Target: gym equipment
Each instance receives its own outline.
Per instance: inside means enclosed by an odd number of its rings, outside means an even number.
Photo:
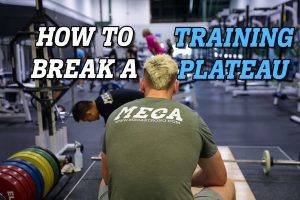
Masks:
[[[35,153],[36,153],[40,155],[46,159],[50,165],[54,173],[54,183],[55,185],[58,181],[60,177],[60,170],[59,165],[58,167],[54,159],[46,152],[40,149],[36,148],[26,148],[28,149],[24,149]]]
[[[27,99],[22,89],[18,88],[14,84],[10,84],[0,88],[0,97],[2,93],[3,94],[7,97],[9,95],[15,95],[16,100],[12,102],[7,99],[8,98],[0,98],[0,110],[1,114],[0,118],[25,118],[25,121],[28,122],[32,121]],[[21,107],[23,107],[23,111],[20,110]],[[9,107],[10,108],[6,108],[5,104]]]
[[[288,160],[274,160],[269,151],[267,150],[265,150],[263,151],[262,160],[224,160],[224,162],[244,163],[251,164],[261,164],[263,167],[263,171],[265,175],[268,175],[271,170],[271,166],[272,167],[275,165],[287,165],[296,166],[300,165],[300,161]]]
[[[26,193],[22,185],[17,179],[10,175],[5,174],[0,172],[0,186],[1,184],[0,191],[1,195],[4,196],[5,199],[14,199],[23,200],[27,200],[26,196],[24,194]]]
[[[18,61],[18,45],[25,39],[31,42],[31,50],[32,60],[39,58],[49,59],[50,57],[54,57],[51,49],[47,47],[36,47],[36,43],[38,27],[49,27],[47,26],[60,27],[52,18],[48,16],[43,7],[43,0],[36,0],[36,11],[34,15],[23,29],[16,34],[10,41],[10,47],[12,63],[12,70],[13,80],[22,91],[28,93],[37,103],[38,136],[36,136],[36,145],[51,149],[57,156],[61,155],[60,159],[64,159],[63,152],[75,146],[71,144],[68,144],[67,132],[66,125],[58,129],[57,130],[54,112],[54,106],[70,88],[72,88],[77,80],[73,79],[69,85],[62,85],[58,86],[59,83],[49,79],[43,80],[34,80],[34,87],[28,87],[24,82],[21,77],[22,74],[20,68],[21,67]],[[76,48],[74,48],[74,57],[76,57]],[[60,47],[58,50],[62,52]],[[43,117],[46,119],[43,122]]]
[[[10,157],[11,158],[18,158],[26,160],[30,162],[36,166],[41,173],[42,174],[45,187],[44,194],[43,192],[43,197],[45,197],[49,191],[50,191],[53,186],[54,180],[54,174],[52,169],[46,159],[39,155],[39,154],[27,151],[21,151],[23,152],[19,152]]]
[[[56,186],[51,190],[51,192],[47,194],[47,196],[42,200],[50,200],[57,199],[57,196],[63,191],[64,187],[68,184],[72,177],[72,176],[67,175],[63,175],[60,179]]]
[[[100,156],[93,156],[92,155],[91,160],[96,161],[101,161],[102,159],[102,157]]]
[[[32,164],[27,161],[19,159],[10,159],[12,160],[7,160],[1,163],[1,165],[10,165],[15,166],[22,169],[28,173],[34,181],[36,190],[37,190],[37,195],[38,199],[41,199],[43,194],[44,188],[44,184],[42,175],[38,169]]]
[[[237,80],[237,75],[236,77],[235,84],[225,86],[225,92],[232,92],[233,97],[240,95],[271,95],[276,91],[276,87],[269,83],[269,81],[246,81],[248,80],[242,81]],[[242,14],[245,18],[246,26],[267,27],[271,27],[270,16],[268,12],[260,10],[259,8],[250,9],[248,5],[245,10]],[[243,58],[260,60],[265,59],[270,59],[269,47],[264,48],[254,48],[251,52],[249,48],[241,49],[243,56]],[[241,82],[243,86],[239,86]]]
[[[12,170],[5,167],[2,167],[0,170],[1,173],[12,176],[13,177],[21,184],[25,192],[23,195],[29,200],[30,199],[35,199],[34,196],[34,195],[30,189],[30,188],[26,180],[23,176],[16,172]]]
[[[4,168],[4,167],[8,169],[10,169],[20,174],[21,175],[25,178],[28,185],[29,186],[28,189],[31,190],[31,191],[33,195],[33,199],[38,199],[39,195],[38,190],[37,192],[36,186],[33,179],[30,175],[30,174],[26,172],[26,171],[21,168],[11,165],[2,165],[4,166],[0,166],[0,168]]]
[[[12,178],[14,178],[19,181],[25,191],[23,193],[27,200],[41,199],[46,197],[50,193],[53,198],[58,192],[63,189],[60,187],[55,189],[57,192],[51,192],[51,191],[59,182],[61,178],[60,163],[56,156],[50,151],[41,147],[36,146],[32,146],[21,151],[13,155],[7,160],[1,163],[0,164],[0,172],[7,175],[12,176],[11,180],[16,181]],[[83,151],[83,147],[81,144],[77,143],[79,149]],[[2,190],[1,193],[4,197],[7,191]],[[66,180],[71,179],[66,177],[64,182],[63,180],[63,185],[66,185]]]
[[[173,98],[174,101],[182,103],[188,106],[192,109],[196,109],[198,105],[197,100],[196,94],[194,89],[194,85],[193,85],[195,81],[191,79],[192,76],[188,74],[187,77],[188,75],[189,80],[181,82],[180,81],[179,88],[179,92],[174,95]]]
[[[30,148],[34,148],[39,149],[47,153],[52,157],[56,164],[59,170],[59,178],[61,175],[60,170],[61,166],[60,168],[60,163],[57,157],[49,150],[38,146],[35,146]],[[82,152],[83,150],[83,145],[82,147]],[[67,155],[66,157],[68,157]]]
[[[295,1],[291,4],[284,3],[276,7],[279,9],[277,10],[280,14],[280,26],[284,28],[286,21],[292,21],[295,28],[295,36],[299,36],[294,38],[293,47],[288,49],[280,48],[275,51],[275,53],[280,60],[283,57],[291,59],[291,64],[289,68],[289,73],[286,78],[282,81],[278,82],[277,89],[273,101],[273,105],[277,106],[279,104],[279,100],[285,100],[281,98],[280,94],[288,95],[289,99],[295,99],[297,103],[297,112],[300,112],[300,67],[299,62],[300,64],[299,51],[300,46],[299,29],[300,25],[298,16],[299,10],[299,1]],[[300,123],[300,118],[297,114],[289,116],[291,120],[297,123]],[[287,10],[290,14],[290,20],[286,17]]]
[[[262,159],[260,160],[228,160],[224,159],[223,161],[226,163],[227,162],[239,163],[254,164],[261,164],[263,167],[263,171],[265,175],[268,175],[270,173],[271,169],[274,165],[287,165],[296,166],[300,165],[300,161],[288,160],[274,160],[274,158],[273,158],[268,150],[264,150],[263,152]],[[101,161],[103,157],[99,156],[93,156],[92,155],[91,160],[96,161]]]
[[[66,122],[72,115],[72,113],[65,111],[65,110],[62,106],[58,106],[56,105],[54,106],[56,119],[60,119],[60,120],[62,124],[66,123]]]
[[[13,76],[11,72],[9,64],[5,64],[5,68],[2,64],[2,61],[8,62],[8,56],[6,56],[6,60],[2,55],[9,55],[9,41],[2,40],[0,45],[0,114],[1,112],[0,118],[7,119],[15,118],[18,119],[24,119],[26,123],[32,121],[31,116],[28,105],[27,95],[23,92],[22,88],[17,87],[17,85],[13,84]],[[18,48],[24,45],[18,45],[16,50],[19,52],[16,58],[18,64],[20,62],[20,66],[18,74],[25,75],[25,71],[22,71],[22,67],[24,68],[25,64],[23,59],[19,59],[22,54],[24,57],[24,48]],[[26,85],[29,83],[23,83]]]
[[[297,80],[297,84],[298,88],[297,95],[298,99],[297,104],[297,111],[300,112],[300,72],[295,75],[295,76]],[[296,115],[292,115],[290,118],[291,120],[297,123],[300,123],[300,116]],[[300,156],[299,154],[299,158],[300,160]],[[299,69],[300,71],[300,66]]]

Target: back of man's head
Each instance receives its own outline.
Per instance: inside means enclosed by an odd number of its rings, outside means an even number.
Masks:
[[[178,67],[176,62],[168,55],[164,54],[160,54],[162,55],[157,55],[151,58],[145,63],[144,68],[144,78],[148,83],[150,87],[156,90],[166,90],[170,88],[172,84],[176,81],[178,71]]]
[[[72,110],[72,114],[75,121],[78,122],[81,120],[83,120],[86,115],[86,114],[92,107],[92,101],[81,101],[77,102],[73,107]]]

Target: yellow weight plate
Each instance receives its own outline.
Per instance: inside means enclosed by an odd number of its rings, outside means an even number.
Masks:
[[[44,181],[45,189],[43,195],[43,197],[45,197],[51,189],[53,185],[54,179],[54,175],[50,165],[49,164],[43,157],[36,153],[27,151],[22,151],[20,152],[19,152],[10,157],[11,158],[18,158],[26,160],[30,162],[38,168],[42,174]]]
[[[51,167],[46,159],[40,155],[36,153],[28,151],[23,151],[19,152],[10,157],[11,158],[18,158],[26,160],[30,162],[36,166],[40,171],[41,172],[44,179],[45,191],[44,189],[43,197],[45,197],[51,189],[53,185],[54,181],[54,175]]]
[[[28,150],[24,150],[18,153],[25,153],[30,154],[37,157],[41,162],[42,160],[42,164],[45,166],[45,170],[46,169],[51,181],[51,189],[54,183],[54,173],[52,167],[46,158],[45,158],[41,155],[35,152],[33,152],[29,150],[27,151]]]
[[[21,152],[29,154],[33,154],[31,155],[38,157],[39,160],[43,162],[41,163],[45,165],[45,170],[46,168],[47,172],[49,175],[51,183],[51,189],[54,183],[54,173],[51,165],[46,158],[36,152],[33,152],[29,150],[27,151],[28,150],[24,150],[22,151]]]

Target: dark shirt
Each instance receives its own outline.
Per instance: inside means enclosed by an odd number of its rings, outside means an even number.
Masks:
[[[129,47],[127,51],[127,54],[128,58],[135,58],[136,60],[137,56],[137,48],[135,47]]]
[[[97,108],[100,114],[104,119],[105,123],[109,117],[112,112],[124,104],[134,100],[139,99],[144,97],[144,93],[136,90],[122,89],[112,91],[108,92],[102,94],[95,100]]]
[[[167,49],[166,53],[172,57],[174,50],[172,46],[172,44],[167,44]]]
[[[141,66],[139,60],[138,62],[137,48],[134,46],[132,46],[128,48],[127,51],[127,58],[130,59],[135,59],[135,63],[136,69],[141,69]]]
[[[118,59],[116,50],[114,47],[110,52],[108,56],[110,58]]]

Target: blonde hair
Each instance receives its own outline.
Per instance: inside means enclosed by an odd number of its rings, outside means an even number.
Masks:
[[[151,31],[147,28],[143,29],[143,35],[144,37],[148,35],[152,35]]]
[[[161,54],[155,56],[151,58],[145,63],[144,68],[144,72],[145,76],[144,77],[149,83],[152,88],[158,90],[162,90],[169,89],[171,86],[175,81],[177,77],[178,69],[177,63],[168,55],[166,54]]]

